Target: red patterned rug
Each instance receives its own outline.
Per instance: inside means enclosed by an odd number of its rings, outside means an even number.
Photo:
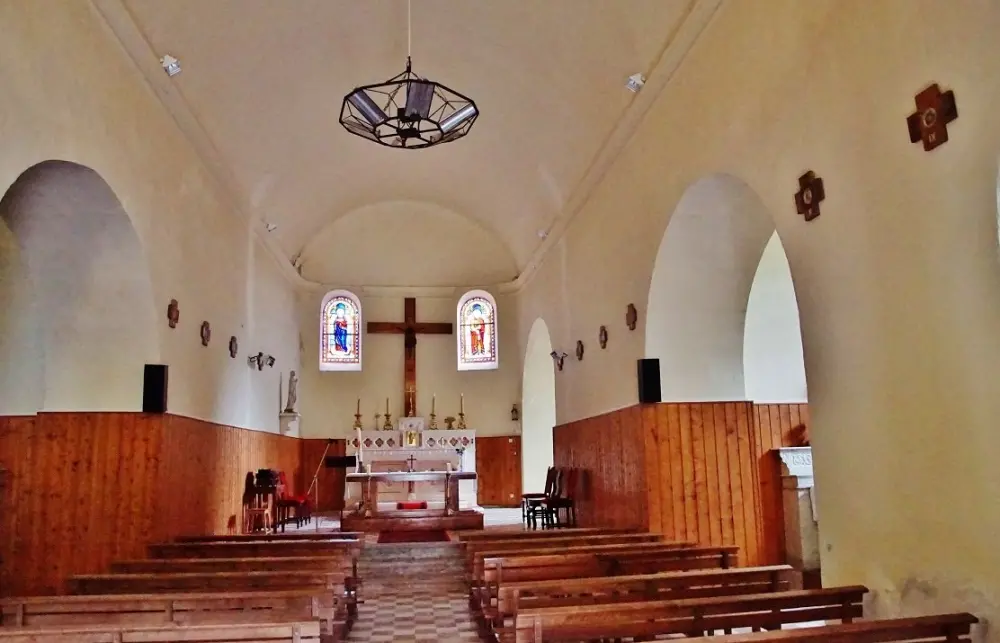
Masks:
[[[449,542],[450,538],[445,530],[414,530],[412,531],[383,531],[379,533],[378,543],[388,544],[409,543]]]

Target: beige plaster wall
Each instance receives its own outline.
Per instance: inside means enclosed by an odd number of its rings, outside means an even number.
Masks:
[[[364,428],[374,428],[374,413],[384,413],[387,396],[394,424],[402,408],[404,348],[403,335],[363,335],[361,372],[320,372],[318,366],[320,322],[320,305],[325,292],[311,292],[301,295],[299,302],[300,331],[303,339],[302,418],[301,430],[304,437],[345,437],[350,436],[357,400],[360,396]],[[456,335],[417,335],[417,411],[424,418],[429,416],[432,395],[436,395],[436,411],[441,428],[445,416],[458,414],[461,394],[465,395],[465,410],[468,426],[480,435],[505,435],[519,433],[519,424],[510,420],[510,406],[520,399],[521,361],[516,340],[516,311],[511,297],[493,293],[497,301],[499,369],[486,371],[457,371]],[[362,304],[363,323],[374,321],[403,322],[405,293],[370,294],[354,289]],[[446,295],[416,296],[417,320],[421,322],[452,322],[457,330],[457,303],[464,291],[457,290]]]
[[[645,303],[656,253],[672,213],[688,187],[703,177],[723,171],[742,179],[761,197],[784,243],[798,297],[811,411],[824,582],[861,582],[873,589],[876,612],[960,608],[1000,618],[1000,551],[994,546],[1000,531],[1000,473],[993,455],[1000,451],[998,369],[1000,362],[1000,270],[997,265],[996,192],[1000,123],[995,116],[1000,90],[996,34],[1000,32],[1000,4],[983,0],[943,3],[927,0],[728,1],[653,106],[628,145],[520,296],[519,338],[523,351],[533,319],[541,314],[549,326],[555,348],[569,351],[577,337],[593,342],[600,324],[610,325],[608,351],[591,351],[582,363],[568,358],[565,372],[557,373],[558,420],[565,422],[636,402],[634,360],[643,355]],[[913,96],[934,80],[956,91],[961,116],[950,128],[951,142],[930,154],[908,141],[905,117],[914,110]],[[821,218],[807,225],[792,207],[797,177],[812,168],[826,180],[827,197]],[[629,301],[641,308],[637,331],[624,330],[622,316]]]
[[[0,141],[0,185],[5,191],[24,170],[50,158],[69,161],[94,169],[118,197],[142,244],[148,264],[157,316],[161,359],[170,365],[170,411],[249,428],[264,428],[270,420],[246,409],[251,394],[245,358],[232,360],[227,351],[228,336],[235,334],[247,346],[248,298],[252,279],[249,226],[217,188],[194,152],[89,3],[52,0],[24,2],[0,1],[0,88]],[[181,320],[177,329],[169,330],[164,312],[171,297],[180,301]],[[209,347],[201,346],[198,329],[203,319],[211,322],[214,337]],[[298,347],[293,345],[280,350],[294,354]]]

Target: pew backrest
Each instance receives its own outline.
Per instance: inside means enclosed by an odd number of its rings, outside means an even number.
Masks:
[[[159,643],[203,642],[222,643],[320,643],[320,630],[318,622],[297,622],[275,623],[173,626],[119,626],[111,625],[66,629],[0,629],[0,643],[146,643],[155,641]]]
[[[219,542],[195,543],[163,543],[148,545],[149,558],[231,558],[297,556],[334,555],[347,552],[356,555],[360,552],[362,545],[361,541],[349,540],[340,541],[328,540],[301,540],[295,541]]]
[[[248,534],[185,536],[175,538],[174,542],[183,543],[239,542],[254,542],[271,541],[282,542],[292,541],[331,540],[335,541],[358,540],[364,536],[363,532],[307,531],[309,532],[277,533],[265,534],[260,533]]]
[[[879,643],[919,641],[923,643],[969,643],[972,627],[980,621],[974,615],[967,613],[946,613],[934,615],[861,621],[812,627],[731,635],[726,637],[726,643],[841,643],[845,641],[860,643]],[[685,639],[685,643],[718,643],[718,637],[694,637]]]
[[[291,571],[314,570],[336,571],[354,575],[355,559],[349,553],[335,556],[263,557],[231,558],[155,559],[116,561],[111,564],[111,573],[198,573],[228,571]]]
[[[79,575],[70,577],[67,582],[70,592],[76,594],[123,594],[192,591],[264,591],[303,588],[337,591],[345,588],[348,582],[342,573],[310,570],[270,572],[255,571],[237,572],[177,573],[155,574],[101,574]]]
[[[456,536],[459,542],[474,542],[499,539],[519,538],[523,539],[544,538],[549,537],[554,533],[567,536],[589,534],[602,534],[642,533],[643,530],[636,528],[614,528],[580,527],[578,528],[562,528],[555,532],[547,530],[531,530],[500,528],[488,528],[483,530],[458,532]]]

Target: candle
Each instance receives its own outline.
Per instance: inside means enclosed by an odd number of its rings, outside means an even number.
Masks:
[[[360,397],[357,399],[357,403],[356,414],[360,415]]]
[[[460,413],[464,413],[464,393],[460,395]]]
[[[386,414],[390,413],[389,412],[389,399],[387,396],[386,401]]]
[[[435,414],[436,404],[436,395],[432,395],[432,401],[431,414]]]

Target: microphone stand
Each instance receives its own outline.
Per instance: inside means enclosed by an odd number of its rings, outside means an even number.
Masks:
[[[317,512],[318,512],[319,499],[318,492],[318,475],[321,469],[323,468],[327,454],[335,439],[328,438],[326,447],[317,467],[313,477],[309,488],[306,493],[306,498],[312,492],[314,487],[316,488],[316,498],[315,503]],[[317,533],[319,529],[319,515],[317,514],[314,528]]]

